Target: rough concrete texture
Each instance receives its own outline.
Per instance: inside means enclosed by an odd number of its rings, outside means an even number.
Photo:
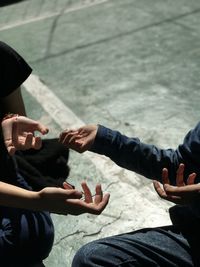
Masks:
[[[94,1],[74,0],[70,1],[62,0],[26,0],[0,8],[0,39],[15,47],[26,59],[34,69],[34,73],[50,91],[84,123],[99,123],[120,131],[129,136],[138,136],[142,141],[166,148],[175,148],[182,140],[184,136],[199,120],[200,104],[199,75],[200,63],[199,59],[200,53],[200,2],[195,0],[98,0]],[[72,151],[70,155],[70,164],[71,170],[69,181],[79,188],[81,180],[86,179],[92,189],[97,182],[101,182],[105,191],[109,191],[111,195],[110,203],[101,216],[83,215],[77,217],[53,215],[56,233],[54,246],[50,256],[44,261],[47,267],[70,267],[73,256],[77,249],[87,242],[102,237],[134,230],[142,227],[164,225],[169,224],[168,210],[169,204],[159,199],[152,187],[152,182],[132,172],[119,168],[108,159],[91,153],[81,154]],[[29,116],[45,123],[51,128],[50,136],[58,136],[61,130],[69,126],[66,118],[66,123],[61,123],[53,117],[49,109],[44,109],[44,102],[36,100],[35,95],[28,92],[25,87],[23,92]],[[46,99],[54,106],[51,98]]]

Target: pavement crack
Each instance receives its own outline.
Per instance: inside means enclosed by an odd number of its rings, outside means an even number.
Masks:
[[[65,9],[67,8],[68,4],[68,2],[67,2],[62,10],[58,14],[54,19],[50,30],[49,37],[47,41],[47,47],[45,53],[45,57],[48,57],[50,53],[51,47],[53,40],[54,33],[57,27],[60,17],[65,13]]]
[[[111,188],[111,186],[119,183],[119,181],[115,181],[117,182],[112,182],[107,185],[104,191],[107,191],[110,186]]]
[[[64,236],[54,243],[54,246],[56,246],[60,244],[63,240],[71,236],[72,236],[83,233],[84,235],[85,231],[81,230],[82,231],[78,230],[74,232]]]
[[[101,226],[99,230],[90,234],[84,234],[83,237],[88,237],[95,236],[101,233],[104,228],[110,225],[119,220],[120,220],[122,213],[122,211],[117,218],[116,216],[115,219],[112,221]]]

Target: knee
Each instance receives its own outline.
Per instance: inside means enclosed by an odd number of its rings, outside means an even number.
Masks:
[[[72,267],[90,267],[94,266],[94,265],[97,261],[96,256],[98,255],[97,250],[99,250],[99,244],[95,241],[92,242],[87,244],[80,248],[75,255],[72,263]]]
[[[90,244],[86,244],[88,245],[85,245],[78,250],[75,255],[72,263],[72,267],[82,267],[87,266],[88,259],[89,257],[88,252],[90,249]]]

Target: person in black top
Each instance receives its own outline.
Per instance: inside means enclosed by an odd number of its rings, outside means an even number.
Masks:
[[[96,195],[93,200],[90,190],[85,182],[82,183],[83,192],[74,189],[64,181],[63,188],[53,187],[48,187],[44,188],[39,191],[32,191],[32,189],[19,172],[17,164],[14,155],[17,149],[40,149],[42,142],[40,137],[34,137],[34,132],[38,131],[44,134],[48,134],[48,129],[40,123],[24,116],[25,110],[20,87],[22,83],[26,80],[32,71],[30,67],[16,51],[5,43],[0,42],[0,115],[1,119],[0,138],[0,266],[4,267],[19,266],[19,267],[42,266],[42,262],[49,254],[53,245],[54,235],[54,227],[50,216],[50,212],[67,215],[68,214],[78,215],[84,213],[100,214],[108,203],[109,195],[102,196],[101,184],[96,186]],[[86,196],[82,199],[83,194]]]

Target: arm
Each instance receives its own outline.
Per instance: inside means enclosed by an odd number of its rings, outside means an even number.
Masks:
[[[68,147],[73,149],[81,153],[87,150],[97,153],[102,154],[108,157],[121,167],[134,171],[147,177],[152,179],[156,177],[161,180],[161,176],[162,170],[165,167],[169,169],[170,177],[171,180],[175,180],[175,176],[176,170],[178,166],[181,161],[181,158],[178,151],[171,149],[163,150],[165,149],[160,149],[155,146],[142,143],[138,138],[129,138],[117,132],[100,125],[99,126],[93,125],[84,126],[77,130],[65,131],[61,133],[60,137],[60,141]]]
[[[136,172],[150,179],[155,179],[155,177],[162,182],[161,176],[163,168],[167,168],[169,173],[169,179],[172,184],[176,184],[176,171],[180,163],[184,163],[185,165],[184,179],[186,180],[188,176],[191,172],[195,172],[197,175],[196,183],[200,178],[200,123],[198,123],[196,127],[188,133],[184,139],[183,144],[179,145],[176,150],[170,149],[161,149],[153,145],[143,143],[137,138],[130,138],[117,132],[103,126],[89,125],[84,126],[77,130],[63,131],[60,136],[60,141],[68,147],[82,153],[87,150],[107,156],[113,160],[117,164],[122,167]]]
[[[66,215],[67,214],[78,215],[84,213],[99,214],[103,211],[107,204],[109,199],[109,194],[103,195],[100,184],[96,186],[96,194],[94,199],[93,199],[89,188],[86,183],[82,183],[82,188],[86,199],[81,199],[82,196],[82,192],[71,188],[64,184],[65,189],[57,188],[45,188],[38,192],[34,192],[11,185],[6,183],[0,182],[0,205],[5,206],[26,209],[36,211],[48,211],[54,213]]]
[[[176,150],[170,149],[161,149],[153,145],[146,144],[140,141],[139,138],[130,138],[122,134],[117,131],[114,131],[102,126],[99,126],[95,140],[94,144],[92,145],[90,150],[109,157],[117,164],[122,167],[140,174],[148,178],[152,179],[155,177],[161,178],[161,172],[164,167],[168,168],[170,174],[169,176],[173,183],[177,167],[181,160],[179,155]]]

